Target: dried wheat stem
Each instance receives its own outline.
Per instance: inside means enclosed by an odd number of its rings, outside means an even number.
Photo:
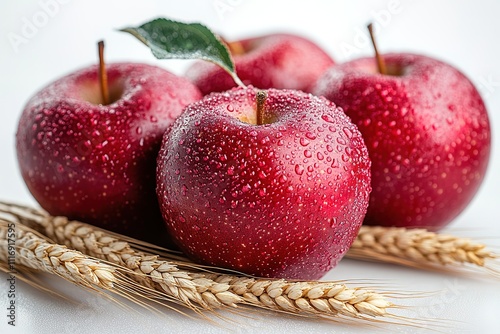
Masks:
[[[96,230],[83,223],[68,220],[63,217],[45,218],[43,223],[48,234],[53,233],[53,237],[60,241],[70,240],[72,245],[81,247],[85,244],[86,252],[95,256],[104,256],[108,261],[123,264],[136,272],[151,275],[153,281],[165,292],[194,301],[204,307],[217,308],[227,305],[235,307],[239,302],[275,310],[282,310],[295,313],[320,314],[340,314],[351,317],[357,317],[361,314],[373,316],[382,316],[386,314],[386,309],[392,306],[382,295],[363,289],[352,289],[343,284],[298,282],[293,283],[279,280],[260,279],[230,275],[210,274],[203,272],[191,272],[179,270],[180,261],[164,261],[153,255],[148,255],[133,249],[132,245],[108,235],[103,230]],[[139,275],[143,280],[149,277]],[[191,263],[187,266],[192,267]]]
[[[131,271],[119,265],[111,263],[107,264],[96,258],[85,255],[78,251],[70,249],[63,245],[55,244],[39,233],[18,221],[0,218],[0,270],[20,277],[21,280],[26,280],[26,274],[31,274],[27,271],[32,269],[57,275],[84,288],[88,288],[101,293],[106,298],[115,301],[111,295],[103,294],[102,290],[121,296],[153,311],[158,311],[153,307],[144,302],[144,298],[165,306],[164,301],[183,302],[180,298],[175,298],[141,285],[128,277]],[[38,282],[29,281],[30,284],[47,292],[47,288],[40,286]],[[185,306],[192,307],[187,302]]]
[[[301,313],[321,315],[340,315],[357,318],[363,315],[375,316],[382,316],[387,315],[387,309],[394,306],[385,296],[369,290],[364,289],[350,288],[344,284],[332,282],[291,282],[281,279],[268,279],[245,277],[239,277],[231,275],[207,274],[204,279],[211,279],[220,284],[227,284],[231,291],[243,297],[246,302],[252,305],[277,310],[282,310],[292,313]]]
[[[127,267],[136,273],[132,278],[149,287],[157,289],[182,300],[187,303],[194,302],[204,308],[214,309],[225,306],[235,306],[242,304],[289,313],[327,317],[365,318],[380,316],[390,316],[386,309],[395,306],[382,294],[361,288],[350,288],[344,284],[333,282],[289,282],[279,279],[265,279],[205,272],[194,264],[180,261],[166,261],[154,255],[140,251],[119,236],[80,222],[70,221],[64,217],[52,217],[41,211],[0,203],[0,211],[7,212],[16,215],[21,222],[41,228],[46,235],[57,241],[82,252]]]
[[[486,245],[464,238],[432,232],[422,229],[391,228],[375,226],[362,226],[358,235],[347,255],[351,258],[379,260],[411,265],[456,266],[466,264],[470,264],[482,267],[486,266],[488,261],[500,259],[498,255],[487,249]]]
[[[37,235],[26,228],[16,228],[15,252],[15,259],[17,263],[26,267],[49,273],[55,274],[75,283],[88,287],[95,288],[101,288],[107,290],[113,289],[116,279],[114,275],[114,268],[95,260],[89,258],[79,252],[69,249],[65,246],[50,243]],[[9,251],[13,246],[9,250],[8,237],[8,223],[0,220],[0,261],[7,263],[9,260]]]

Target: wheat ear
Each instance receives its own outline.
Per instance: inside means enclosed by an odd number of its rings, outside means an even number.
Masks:
[[[65,245],[55,244],[35,230],[18,221],[0,218],[0,270],[16,276],[25,282],[31,273],[30,270],[54,274],[81,287],[97,291],[110,300],[120,303],[109,294],[103,294],[103,290],[120,296],[130,300],[137,304],[153,311],[159,311],[146,302],[150,301],[165,306],[184,314],[176,309],[165,304],[165,300],[176,303],[192,308],[190,304],[166,294],[142,285],[131,279],[132,271],[122,266],[111,263],[104,263],[99,259],[69,248]],[[42,286],[37,282],[27,281],[30,284],[47,292],[47,287]]]
[[[81,253],[70,249],[62,245],[52,244],[40,237],[35,233],[26,228],[16,228],[16,235],[15,244],[8,244],[8,231],[9,223],[0,219],[0,260],[6,263],[13,261],[14,256],[16,262],[26,267],[49,273],[55,274],[75,283],[91,288],[100,288],[106,290],[112,290],[116,280],[113,274],[114,268],[95,260],[90,259]],[[15,252],[15,255],[9,254],[11,250]]]
[[[134,271],[132,278],[147,286],[175,296],[188,303],[194,302],[204,308],[212,309],[226,306],[249,305],[271,310],[308,316],[331,318],[353,318],[372,319],[372,317],[393,316],[386,309],[397,306],[388,301],[386,295],[362,288],[351,288],[341,282],[290,282],[280,279],[264,279],[207,272],[202,267],[189,262],[163,260],[155,255],[139,251],[118,235],[77,221],[70,221],[64,217],[52,217],[42,211],[0,202],[0,211],[14,215],[21,222],[40,229],[50,238],[82,252],[126,267]]]
[[[463,267],[467,265],[484,268],[498,276],[498,271],[493,268],[498,262],[500,256],[487,248],[484,244],[464,238],[432,232],[422,229],[413,229],[373,226],[362,226],[356,239],[346,256],[350,258],[368,260],[374,260],[430,269]]]

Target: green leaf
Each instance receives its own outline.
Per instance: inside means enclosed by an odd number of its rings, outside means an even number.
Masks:
[[[239,86],[245,86],[237,76],[234,64],[227,46],[209,29],[205,26],[199,23],[195,23],[187,24],[163,18],[159,18],[146,23],[138,27],[132,27],[121,29],[121,31],[130,33],[150,48],[154,56],[159,59],[203,59],[214,63],[220,66],[230,74]]]

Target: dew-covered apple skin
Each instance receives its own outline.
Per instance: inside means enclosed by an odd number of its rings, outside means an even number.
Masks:
[[[256,110],[256,88],[250,87],[210,95],[187,108],[165,135],[158,158],[157,177],[157,192],[162,212],[170,233],[181,249],[195,260],[208,264],[237,270],[259,276],[304,279],[318,279],[337,264],[354,240],[366,211],[370,189],[370,163],[366,148],[359,132],[344,113],[327,100],[297,91],[268,89],[263,125],[250,124]]]
[[[475,87],[461,72],[449,65],[428,57],[410,54],[386,54],[384,58],[390,71],[399,73],[383,76],[376,73],[376,65],[373,58],[358,59],[331,69],[320,79],[314,92],[326,97],[340,106],[358,127],[364,137],[372,162],[372,191],[365,224],[386,226],[421,227],[436,230],[451,222],[469,203],[477,191],[483,179],[489,160],[491,138],[489,120],[484,103]]]
[[[109,105],[100,104],[98,68],[94,66],[75,72],[52,83],[39,92],[27,103],[20,119],[16,137],[18,161],[22,175],[31,193],[43,208],[53,215],[63,215],[121,233],[155,242],[163,242],[167,237],[157,202],[155,188],[156,157],[160,147],[163,134],[187,104],[200,99],[202,95],[197,88],[185,79],[176,76],[160,68],[144,64],[118,63],[107,65],[108,79],[112,98],[118,99]]]
[[[238,42],[243,50],[244,54],[232,54],[238,75],[245,84],[250,85],[263,89],[271,88],[300,90],[308,92],[311,87],[324,72],[334,64],[330,56],[317,45],[307,39],[299,36],[287,34],[271,34],[258,37],[245,39]],[[235,82],[227,72],[215,64],[204,61],[197,61],[185,74],[200,90],[204,95],[214,92],[223,92],[236,86]]]

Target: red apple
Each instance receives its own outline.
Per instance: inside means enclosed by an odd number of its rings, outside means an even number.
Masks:
[[[332,59],[318,46],[311,41],[296,35],[284,34],[272,34],[259,37],[228,43],[231,52],[233,56],[239,78],[245,83],[262,89],[271,88],[303,90],[307,92],[319,77],[323,73],[334,64]],[[188,70],[186,76],[194,82],[204,95],[213,92],[222,92],[236,86],[235,82],[225,70],[214,64],[204,61],[198,61]]]
[[[17,135],[17,155],[22,175],[30,191],[43,208],[53,215],[63,215],[131,236],[160,243],[166,235],[155,195],[155,181],[156,157],[160,147],[162,135],[187,104],[202,98],[199,90],[187,80],[176,76],[160,68],[143,64],[119,63],[109,65],[107,71],[110,90],[111,104],[103,105],[99,88],[98,66],[92,66],[57,80],[40,91],[27,103],[20,120]]]
[[[183,251],[195,260],[208,264],[237,270],[259,276],[305,279],[317,279],[337,264],[354,240],[365,214],[370,190],[370,163],[365,145],[359,132],[342,111],[329,101],[299,91],[270,89],[265,94],[252,87],[234,89],[224,93],[214,93],[189,106],[164,136],[157,163],[157,193],[164,219],[171,235]]]
[[[433,230],[443,227],[455,218],[469,203],[483,180],[490,154],[490,126],[485,106],[478,92],[471,82],[458,70],[440,61],[423,56],[410,54],[388,54],[383,56],[387,65],[388,75],[378,74],[375,60],[371,58],[354,60],[331,69],[319,80],[314,92],[326,97],[340,106],[358,127],[366,143],[372,162],[372,191],[365,223],[374,225],[410,227],[423,227]]]

